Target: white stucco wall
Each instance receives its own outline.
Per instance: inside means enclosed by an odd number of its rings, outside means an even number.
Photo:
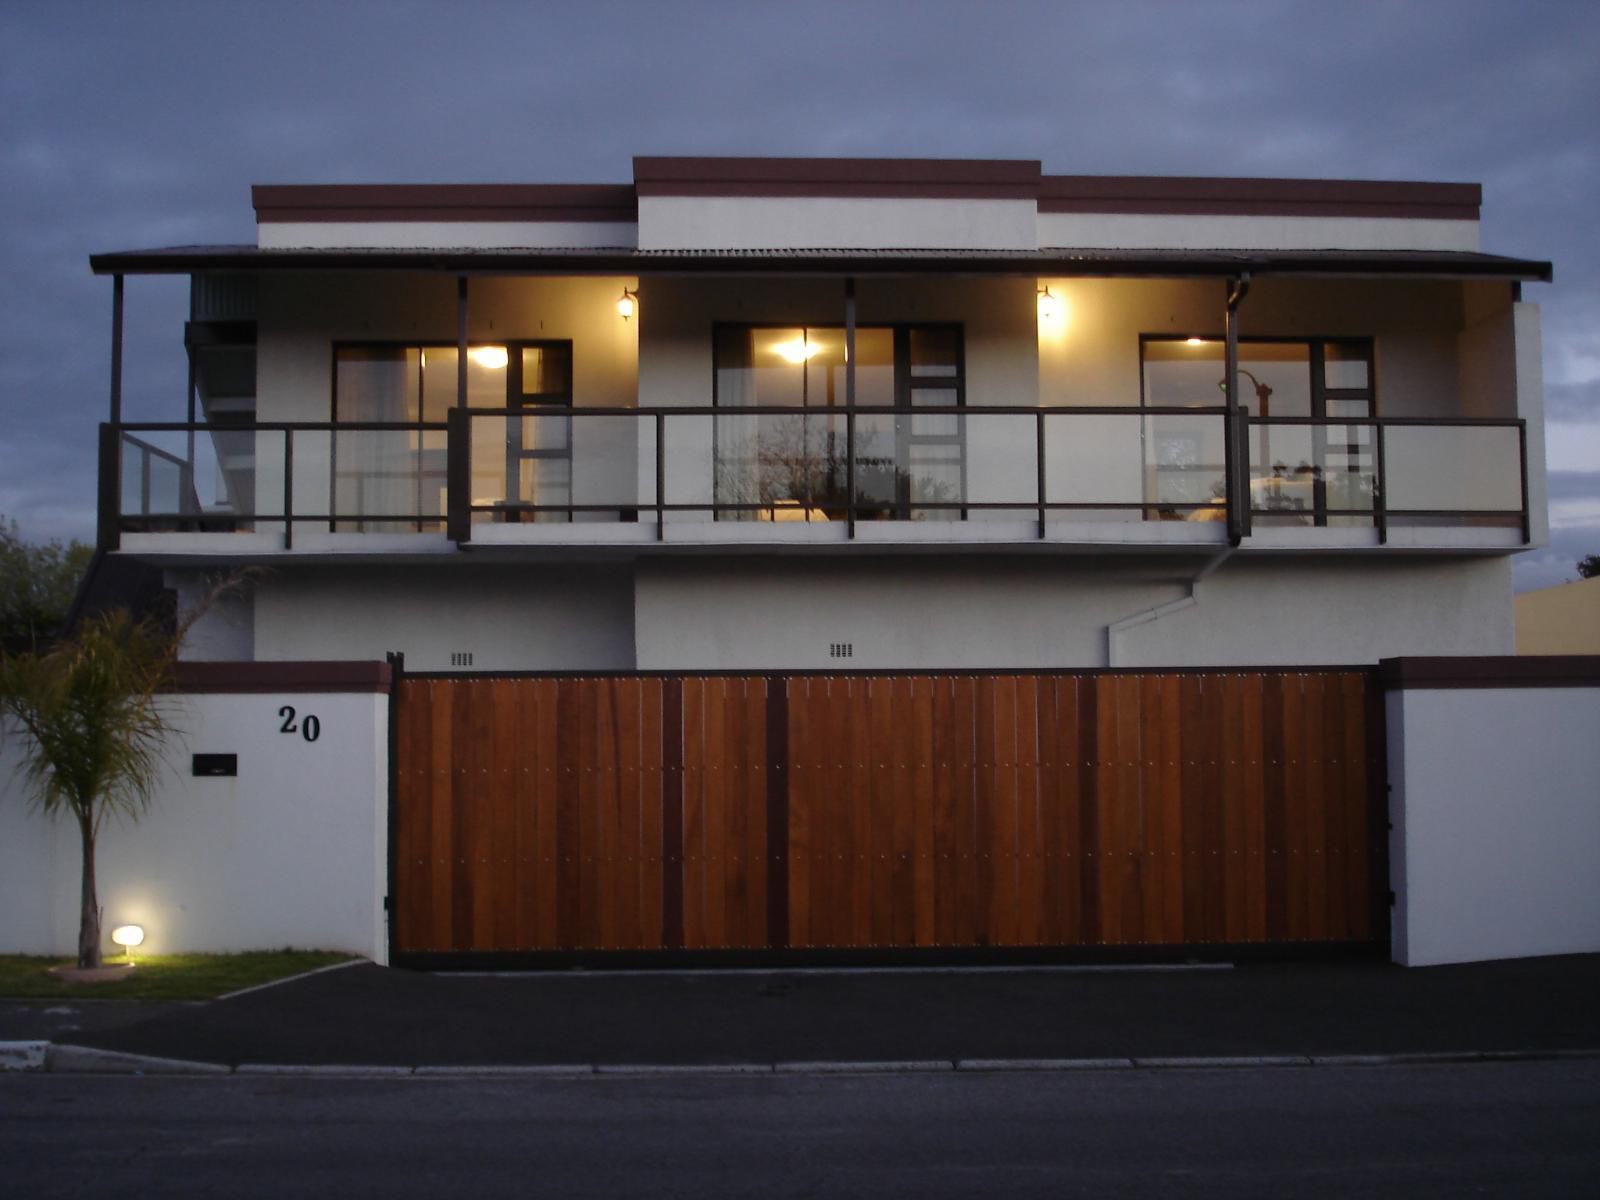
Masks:
[[[631,222],[374,221],[370,222],[269,222],[258,225],[258,246],[267,249],[304,248],[522,248],[526,247],[631,248],[637,244],[637,225]]]
[[[1600,687],[1411,690],[1391,692],[1387,698],[1389,775],[1391,787],[1391,877],[1396,898],[1393,920],[1393,953],[1397,963],[1421,965],[1600,950]]]
[[[1111,557],[966,557],[958,560],[885,556],[873,559],[642,560],[637,566],[636,637],[639,669],[1097,668],[1106,664],[1106,625],[1185,595],[1185,583],[1204,563],[1197,557],[1133,560]],[[1402,654],[1505,654],[1511,652],[1510,575],[1506,559],[1296,559],[1232,559],[1201,585],[1199,605],[1118,635],[1118,667],[1364,665]],[[832,642],[852,642],[855,654],[846,662],[829,657]]]
[[[170,747],[168,772],[149,812],[136,824],[114,819],[101,831],[96,869],[105,929],[133,922],[146,928],[145,953],[188,951],[213,952],[292,947],[340,950],[384,960],[386,939],[383,899],[387,884],[387,696],[374,694],[175,695],[176,721],[184,736]],[[0,751],[0,952],[71,955],[76,949],[80,879],[79,837],[72,822],[50,822],[30,808],[22,780],[14,771],[19,747],[8,737]],[[190,772],[192,753],[237,753],[237,778],[194,778]],[[280,731],[284,704],[318,717],[321,735],[313,742]]]
[[[643,250],[685,249],[924,248],[975,250],[1033,249],[1037,244],[1036,202],[1032,199],[922,199],[900,198],[640,196],[638,216],[638,245]]]
[[[1479,225],[1477,221],[1440,219],[1088,213],[1079,214],[1042,212],[1037,215],[1039,246],[1112,248],[1249,249],[1341,249],[1477,251],[1479,247]]]
[[[632,577],[630,569],[549,562],[493,565],[451,562],[438,565],[359,564],[282,570],[257,584],[254,604],[256,657],[263,661],[381,659],[394,650],[405,654],[407,670],[450,670],[454,653],[471,653],[474,670],[629,670],[634,666]]]

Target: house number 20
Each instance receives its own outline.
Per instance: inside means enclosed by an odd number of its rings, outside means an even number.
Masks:
[[[306,742],[315,742],[320,737],[320,720],[315,714],[308,714],[296,722],[296,708],[285,705],[278,710],[278,714],[282,721],[280,728],[280,733],[291,734],[299,732]]]

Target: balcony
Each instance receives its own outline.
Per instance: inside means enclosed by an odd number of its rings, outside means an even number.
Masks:
[[[545,548],[780,548],[873,546],[953,550],[989,547],[1201,549],[1237,542],[1245,551],[1395,549],[1506,553],[1528,542],[1526,430],[1517,418],[1254,417],[1217,407],[931,405],[913,408],[858,407],[454,408],[445,422],[125,423],[101,426],[101,544],[161,559],[359,553],[392,555]]]

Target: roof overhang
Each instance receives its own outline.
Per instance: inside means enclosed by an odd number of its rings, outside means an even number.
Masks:
[[[262,249],[252,245],[212,245],[112,252],[90,256],[91,270],[100,275],[144,275],[237,272],[321,271],[436,272],[460,275],[542,274],[547,275],[1060,275],[1088,277],[1223,277],[1249,273],[1256,276],[1474,278],[1551,282],[1552,263],[1462,251],[1242,250],[1125,250],[1086,248],[1046,248],[1030,251],[868,250],[638,250],[614,247],[568,248]]]

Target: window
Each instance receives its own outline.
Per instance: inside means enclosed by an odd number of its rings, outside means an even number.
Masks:
[[[457,345],[381,345],[335,346],[333,419],[336,424],[384,423],[411,426],[400,430],[340,429],[332,435],[330,451],[333,509],[339,529],[441,529],[446,508],[446,415],[459,401],[459,353]],[[466,405],[473,408],[536,408],[542,415],[510,420],[486,419],[472,422],[472,495],[474,503],[519,502],[570,503],[570,416],[542,416],[549,408],[569,409],[572,401],[571,342],[523,342],[500,345],[475,345],[468,350]]]
[[[845,329],[840,326],[759,327],[726,325],[715,329],[715,502],[736,507],[717,512],[722,520],[843,520],[849,506],[850,432],[845,415],[834,410],[847,404]],[[858,327],[855,334],[857,407],[884,411],[857,413],[853,432],[855,515],[860,519],[958,519],[965,491],[964,417],[950,410],[963,404],[964,384],[961,330],[955,326]],[[781,407],[792,412],[739,414],[737,409]]]
[[[1250,488],[1256,524],[1371,525],[1375,485],[1374,432],[1366,421],[1376,415],[1372,343],[1369,339],[1263,338],[1238,340],[1240,403],[1250,419]],[[1214,406],[1225,401],[1225,343],[1217,338],[1147,335],[1141,339],[1143,402],[1148,407]],[[1147,421],[1152,446],[1146,498],[1164,504],[1200,503],[1202,486],[1216,492],[1221,473],[1220,425],[1214,420],[1203,437],[1183,417],[1157,415]]]

